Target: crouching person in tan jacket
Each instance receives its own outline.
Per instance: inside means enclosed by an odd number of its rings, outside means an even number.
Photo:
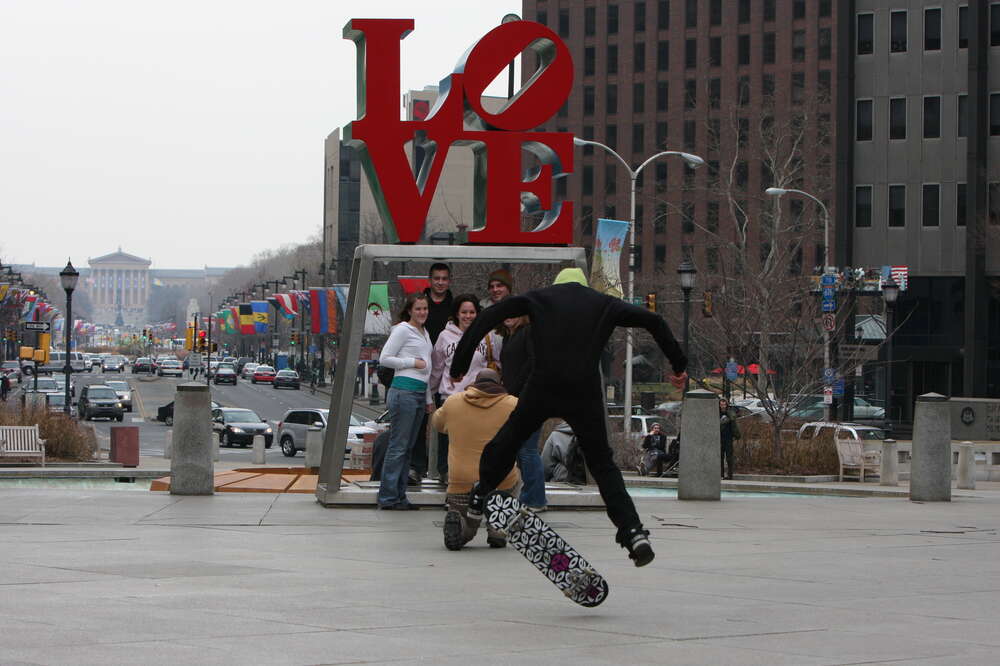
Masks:
[[[449,475],[446,500],[447,513],[444,524],[444,543],[449,550],[458,550],[474,538],[479,528],[481,519],[469,519],[467,515],[469,492],[478,479],[480,458],[484,448],[506,421],[517,404],[517,399],[506,392],[496,371],[486,368],[477,374],[475,382],[465,390],[452,394],[433,415],[433,425],[437,431],[448,434],[450,442],[448,454]],[[511,491],[520,479],[515,467],[499,486],[500,490]],[[488,530],[487,541],[491,547],[503,548],[507,541],[498,533]]]

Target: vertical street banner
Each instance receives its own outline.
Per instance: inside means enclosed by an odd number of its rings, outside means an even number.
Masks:
[[[335,293],[340,306],[340,310],[343,315],[346,316],[348,304],[349,285],[345,284],[337,284],[332,287]]]
[[[232,332],[237,333],[241,333],[240,326],[240,315],[238,306],[232,306],[228,308],[229,312],[230,312],[229,319],[233,328]]]
[[[0,305],[4,304],[7,298],[10,284],[6,283],[0,283]]]
[[[592,269],[590,279],[590,286],[598,291],[620,299],[623,295],[620,265],[620,258],[625,238],[629,228],[629,222],[600,218],[598,222],[594,248]]]
[[[327,304],[326,289],[320,288],[310,288],[309,291],[311,316],[311,333],[317,334],[326,332],[329,314]]]
[[[327,313],[328,317],[327,324],[326,333],[336,334],[338,332],[337,321],[337,296],[334,289],[328,288],[323,291],[327,302]]]
[[[251,303],[243,303],[239,305],[239,312],[240,332],[244,335],[253,335],[256,333],[254,319],[254,315]]]
[[[430,287],[430,282],[429,278],[421,276],[399,276],[398,279],[405,295],[407,296],[412,293],[421,292]]]
[[[388,335],[392,325],[387,282],[372,282],[370,288],[365,324],[364,335]]]
[[[267,334],[269,329],[269,318],[268,314],[269,304],[265,301],[251,301],[251,306],[254,326],[256,334]]]
[[[291,319],[298,315],[298,300],[293,294],[283,293],[273,294],[273,297],[283,316],[288,319]]]

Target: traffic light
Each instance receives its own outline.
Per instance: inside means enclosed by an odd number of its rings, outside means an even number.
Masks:
[[[703,296],[703,300],[702,311],[704,317],[713,317],[713,293],[710,291],[706,291]]]
[[[204,329],[198,332],[198,352],[207,352],[207,333]]]
[[[645,308],[651,312],[656,312],[656,292],[648,292],[645,297]]]
[[[51,335],[48,333],[39,333],[38,336],[37,349],[43,351],[43,356],[42,363],[49,363],[50,359],[50,355]]]
[[[193,350],[194,328],[189,326],[186,330],[184,348],[189,351]]]
[[[291,330],[290,335],[290,345],[294,345],[293,346],[297,344],[297,336],[298,336],[297,332]]]
[[[218,350],[218,343],[212,341],[210,351],[215,354]]]

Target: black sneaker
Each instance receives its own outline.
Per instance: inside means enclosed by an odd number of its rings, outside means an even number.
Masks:
[[[458,511],[451,510],[446,513],[443,530],[444,540],[445,547],[449,550],[456,551],[461,549],[466,542],[464,535],[464,526],[462,516]]]
[[[629,558],[633,560],[636,567],[641,567],[651,562],[655,556],[648,538],[649,532],[640,528],[634,528],[627,533],[622,543],[622,547],[627,549],[629,553]]]
[[[488,535],[487,542],[490,548],[505,548],[507,544],[507,540],[503,537],[498,535]]]
[[[467,512],[468,516],[475,519],[481,519],[482,517],[485,505],[485,496],[480,493],[480,485],[477,481],[469,492],[469,500]]]

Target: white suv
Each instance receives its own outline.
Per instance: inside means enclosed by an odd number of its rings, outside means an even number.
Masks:
[[[321,427],[324,433],[328,422],[329,410],[316,408],[301,408],[288,410],[278,425],[278,441],[283,454],[287,457],[294,457],[298,451],[306,449],[306,434],[310,427]],[[374,429],[364,426],[362,420],[352,413],[350,420],[348,439],[348,447],[353,442],[360,442],[364,434],[372,434],[377,433]]]

